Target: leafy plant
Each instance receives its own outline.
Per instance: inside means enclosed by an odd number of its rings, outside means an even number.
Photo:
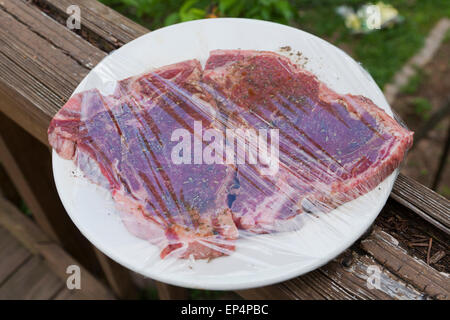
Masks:
[[[429,100],[425,98],[419,97],[415,97],[412,103],[414,108],[415,113],[422,117],[422,118],[426,119],[430,116],[429,115],[430,110],[431,112],[432,106]]]
[[[385,3],[392,4],[404,18],[404,22],[391,28],[379,30],[365,35],[353,35],[346,28],[343,20],[335,11],[339,5],[350,5],[356,9],[369,1],[365,0],[218,0],[208,1],[204,0],[99,0],[152,30],[168,25],[184,21],[212,17],[241,17],[268,20],[291,25],[312,33],[344,48],[348,52],[368,70],[380,87],[383,87],[413,54],[422,47],[426,35],[439,18],[450,16],[450,0],[384,0]]]
[[[158,28],[165,25],[170,25],[175,23],[211,17],[242,17],[274,21],[286,24],[296,17],[296,12],[288,0],[216,0],[212,1],[198,0],[185,0],[181,1],[171,0],[100,0],[105,4],[119,11],[152,29]]]

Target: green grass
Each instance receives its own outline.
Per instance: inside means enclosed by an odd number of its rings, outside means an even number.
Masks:
[[[450,31],[449,29],[446,33],[445,37],[444,38],[443,42],[446,43],[450,41]]]
[[[426,34],[440,17],[450,16],[450,0],[386,0],[385,3],[394,5],[404,17],[404,22],[391,28],[377,31],[363,35],[355,35],[347,30],[341,17],[336,14],[336,7],[343,4],[352,6],[356,9],[369,1],[363,0],[287,0],[280,1],[272,0],[212,0],[100,0],[104,3],[119,11],[152,30],[178,22],[203,18],[211,16],[242,17],[269,20],[292,25],[329,40],[337,44],[344,44],[355,58],[368,70],[380,87],[384,86],[411,56],[423,45]]]
[[[426,121],[429,117],[430,112],[432,108],[432,106],[429,100],[425,98],[420,97],[416,97],[412,102],[412,104],[414,108],[415,113],[420,116]]]
[[[417,91],[420,86],[424,81],[426,77],[426,76],[423,70],[419,68],[416,68],[416,72],[410,79],[406,85],[401,88],[401,93],[408,94],[413,94]]]
[[[355,8],[368,1],[332,1],[320,0],[314,2],[300,13],[300,19],[295,25],[321,37],[331,38],[337,44],[345,44],[352,52],[353,57],[362,63],[382,88],[413,54],[423,46],[425,36],[438,19],[450,15],[450,0],[406,0],[384,1],[393,5],[399,10],[400,15],[404,16],[404,22],[388,29],[384,29],[363,35],[352,35],[345,27],[341,18],[335,14],[335,8],[342,4],[353,4]],[[300,6],[304,1],[294,1]]]

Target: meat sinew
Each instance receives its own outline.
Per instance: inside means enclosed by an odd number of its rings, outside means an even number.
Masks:
[[[287,221],[305,211],[327,211],[369,192],[397,168],[412,143],[412,134],[365,97],[337,94],[310,73],[295,65],[287,58],[271,52],[236,50],[217,50],[212,52],[203,71],[198,60],[190,60],[160,68],[148,73],[119,81],[113,94],[105,96],[95,89],[75,94],[55,116],[48,130],[50,144],[62,158],[73,160],[91,182],[109,189],[124,223],[130,232],[159,246],[163,258],[168,255],[180,258],[193,257],[197,259],[213,258],[231,253],[240,232],[266,233],[284,230]],[[212,130],[220,135],[229,129],[277,130],[279,143],[279,169],[271,175],[262,174],[263,164],[237,164],[225,162],[208,164],[195,162],[178,164],[173,161],[173,152],[179,141],[172,141],[174,131],[181,128],[194,136],[194,145],[206,146],[206,130]],[[200,131],[195,130],[200,122]]]
[[[362,96],[336,94],[313,75],[294,64],[287,58],[271,52],[236,50],[218,50],[211,52],[204,71],[203,80],[207,89],[218,100],[218,105],[228,117],[228,123],[234,126],[261,128],[274,128],[279,130],[280,171],[269,179],[258,174],[257,170],[246,164],[238,166],[238,179],[240,187],[231,209],[239,227],[255,232],[264,232],[276,229],[276,221],[288,219],[304,211],[328,211],[373,189],[399,166],[407,149],[411,146],[413,133],[402,127],[369,99]]]

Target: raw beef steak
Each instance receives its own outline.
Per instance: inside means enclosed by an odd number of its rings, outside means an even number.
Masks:
[[[197,60],[191,60],[162,68],[143,75],[120,81],[113,96],[103,96],[96,90],[85,91],[72,97],[53,119],[48,130],[50,143],[62,158],[73,159],[89,179],[98,184],[110,188],[114,200],[128,229],[137,236],[146,239],[160,247],[162,257],[172,253],[175,257],[213,258],[224,254],[233,249],[233,240],[237,238],[237,230],[231,218],[230,210],[227,205],[227,189],[235,176],[234,168],[223,165],[174,164],[171,159],[171,151],[178,141],[172,142],[170,137],[175,129],[183,128],[193,133],[194,121],[201,121],[204,129],[214,127],[216,110],[209,94],[197,86],[201,76],[201,66]]]
[[[234,240],[246,233],[266,233],[292,229],[290,219],[305,211],[328,211],[373,189],[398,166],[412,143],[412,134],[365,97],[336,94],[310,73],[293,64],[288,58],[269,52],[230,50],[212,51],[204,71],[196,59],[163,67],[148,73],[119,81],[113,94],[105,96],[95,89],[75,94],[52,120],[48,131],[50,144],[61,157],[74,161],[89,180],[110,190],[125,225],[133,234],[158,246],[163,258],[167,256],[202,259],[226,255],[234,250]],[[279,143],[279,164],[273,174],[266,175],[267,163],[260,162],[239,164],[224,162],[210,164],[193,162],[177,164],[172,159],[179,141],[172,141],[176,129],[183,129],[194,137],[194,145],[205,147],[205,130],[221,133],[234,129],[253,130],[276,130],[278,138],[269,135],[269,144],[276,139]],[[200,132],[196,131],[196,124],[201,123]],[[231,139],[225,133],[227,146]],[[185,156],[184,150],[175,154]]]
[[[269,232],[275,230],[277,220],[284,220],[304,211],[328,211],[373,189],[399,166],[407,149],[411,146],[413,133],[402,127],[369,99],[362,96],[337,94],[310,73],[293,64],[288,58],[271,52],[232,50],[219,50],[211,52],[203,74],[204,87],[215,97],[222,112],[228,116],[228,127],[257,128],[274,128],[279,130],[280,168],[276,175],[269,177],[260,175],[253,165],[238,165],[238,180],[240,187],[231,208],[238,227],[254,232]]]

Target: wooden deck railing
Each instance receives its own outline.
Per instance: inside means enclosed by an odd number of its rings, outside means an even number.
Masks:
[[[0,160],[23,198],[33,213],[36,221],[52,240],[60,244],[95,276],[107,278],[116,295],[123,297],[132,295],[133,287],[126,270],[96,251],[72,224],[59,201],[51,174],[51,161],[46,131],[50,120],[70,96],[77,85],[90,70],[112,50],[148,32],[145,28],[124,17],[94,0],[36,0],[31,2],[23,0],[0,0],[0,138]],[[325,266],[303,276],[273,286],[237,292],[244,298],[265,299],[365,299],[420,298],[429,297],[443,299],[450,299],[450,283],[448,278],[439,272],[442,268],[438,262],[428,266],[426,247],[409,247],[409,234],[391,227],[389,222],[406,223],[408,228],[424,239],[433,238],[431,256],[435,251],[449,250],[450,204],[448,200],[413,180],[400,174],[390,199],[374,226],[364,237],[339,257]],[[81,10],[81,30],[70,31],[65,24],[67,17],[66,8],[75,3]],[[386,280],[382,289],[370,289],[366,284],[369,266],[378,266]],[[186,296],[183,290],[159,284],[161,296],[165,298],[181,298]],[[448,269],[449,255],[440,259]]]

